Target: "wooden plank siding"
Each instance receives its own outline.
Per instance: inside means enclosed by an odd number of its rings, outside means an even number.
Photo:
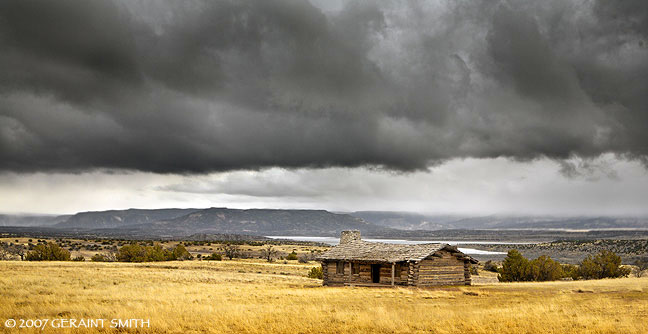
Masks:
[[[401,285],[422,287],[444,285],[471,285],[470,266],[471,262],[463,258],[458,258],[455,253],[444,251],[439,251],[419,261],[397,262],[395,267],[394,280],[394,285]],[[372,262],[358,262],[358,274],[352,274],[352,261],[343,261],[343,273],[337,273],[338,261],[322,261],[324,285],[365,284],[372,285],[371,268]],[[392,285],[392,263],[380,263],[380,279],[379,284],[386,285]]]
[[[351,262],[344,262],[344,274],[337,274],[337,261],[323,261],[322,266],[324,282],[324,285],[338,285],[346,283],[372,283],[371,270],[371,263],[359,263],[359,274],[351,274]],[[408,285],[409,265],[405,262],[400,262],[398,266],[400,270],[395,273],[394,282],[395,285]],[[391,285],[391,264],[382,262],[380,270],[380,284]]]
[[[418,263],[417,276],[415,282],[416,286],[453,285],[465,285],[467,281],[466,272],[466,263],[467,261],[459,259],[447,251],[440,251],[426,258]],[[468,281],[470,276],[470,274],[468,270]]]

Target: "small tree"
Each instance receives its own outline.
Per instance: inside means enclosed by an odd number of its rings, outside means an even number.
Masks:
[[[262,251],[263,256],[268,262],[272,262],[277,253],[277,250],[274,249],[273,245],[266,245],[266,246]]]
[[[155,262],[162,261],[173,260],[173,253],[170,251],[163,248],[159,243],[155,243],[154,246],[148,246],[144,247],[146,256],[144,261],[148,261]]]
[[[45,244],[39,244],[34,247],[32,251],[28,252],[26,256],[26,260],[31,261],[70,261],[70,253],[67,249],[61,248],[57,243],[49,242]]]
[[[16,257],[20,257],[21,260],[24,260],[25,254],[25,247],[21,244],[17,244],[4,242],[0,242],[0,260],[10,260]]]
[[[574,280],[577,280],[580,276],[579,271],[579,267],[575,265],[571,264],[563,264],[562,267],[563,273],[563,277],[570,278]]]
[[[239,246],[235,244],[228,243],[223,246],[223,248],[224,252],[226,257],[227,257],[231,260],[236,257],[238,257],[240,252],[240,248]]]
[[[120,247],[116,255],[117,260],[121,262],[143,262],[147,261],[147,256],[145,248],[136,243],[131,243],[131,244]]]
[[[186,260],[191,260],[193,257],[187,250],[183,244],[179,244],[173,249],[172,254],[173,252],[173,258],[176,260],[181,260],[179,261]]]
[[[508,282],[525,281],[527,280],[527,276],[529,264],[528,260],[517,250],[514,249],[509,251],[503,263],[503,265],[498,276],[498,280],[502,282]]]
[[[648,257],[646,258],[642,258],[635,261],[634,264],[637,268],[634,272],[635,277],[641,278],[648,270]]]
[[[9,245],[6,243],[2,242],[1,244],[0,242],[0,260],[10,260],[12,256],[12,255],[9,251]]]
[[[552,259],[548,256],[543,255],[529,262],[527,272],[527,279],[531,281],[552,281],[557,280],[565,276],[562,268],[560,264]]]
[[[621,258],[613,252],[608,250],[603,250],[593,258],[590,254],[580,263],[579,270],[579,275],[585,279],[615,278],[620,277],[626,277],[630,274],[630,269],[621,266]]]

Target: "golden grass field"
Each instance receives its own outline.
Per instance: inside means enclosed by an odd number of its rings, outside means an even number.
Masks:
[[[317,264],[267,263],[256,260],[237,260],[233,261],[200,261],[149,263],[35,262],[0,261],[0,333],[89,333],[118,331],[107,328],[100,331],[93,329],[8,329],[3,326],[6,319],[133,318],[150,319],[150,328],[120,330],[122,332],[161,333],[559,333],[648,333],[648,278],[632,278],[592,281],[499,284],[428,289],[398,288],[330,288],[321,286],[321,281],[304,277],[309,269]]]

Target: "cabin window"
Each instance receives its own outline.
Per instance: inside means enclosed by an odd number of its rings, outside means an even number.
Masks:
[[[336,270],[336,274],[341,275],[345,274],[344,273],[344,262],[340,261],[337,262]]]
[[[359,275],[359,270],[360,264],[358,263],[352,263],[351,266],[352,270],[352,274],[355,275]]]

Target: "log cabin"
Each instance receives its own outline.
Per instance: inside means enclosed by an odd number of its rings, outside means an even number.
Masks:
[[[476,260],[458,250],[455,246],[434,243],[410,245],[404,244],[393,244],[363,241],[359,231],[342,231],[339,244],[318,256],[318,261],[322,264],[323,276],[323,285],[328,286],[408,286],[421,287],[447,285],[471,285],[471,264],[477,264]]]

